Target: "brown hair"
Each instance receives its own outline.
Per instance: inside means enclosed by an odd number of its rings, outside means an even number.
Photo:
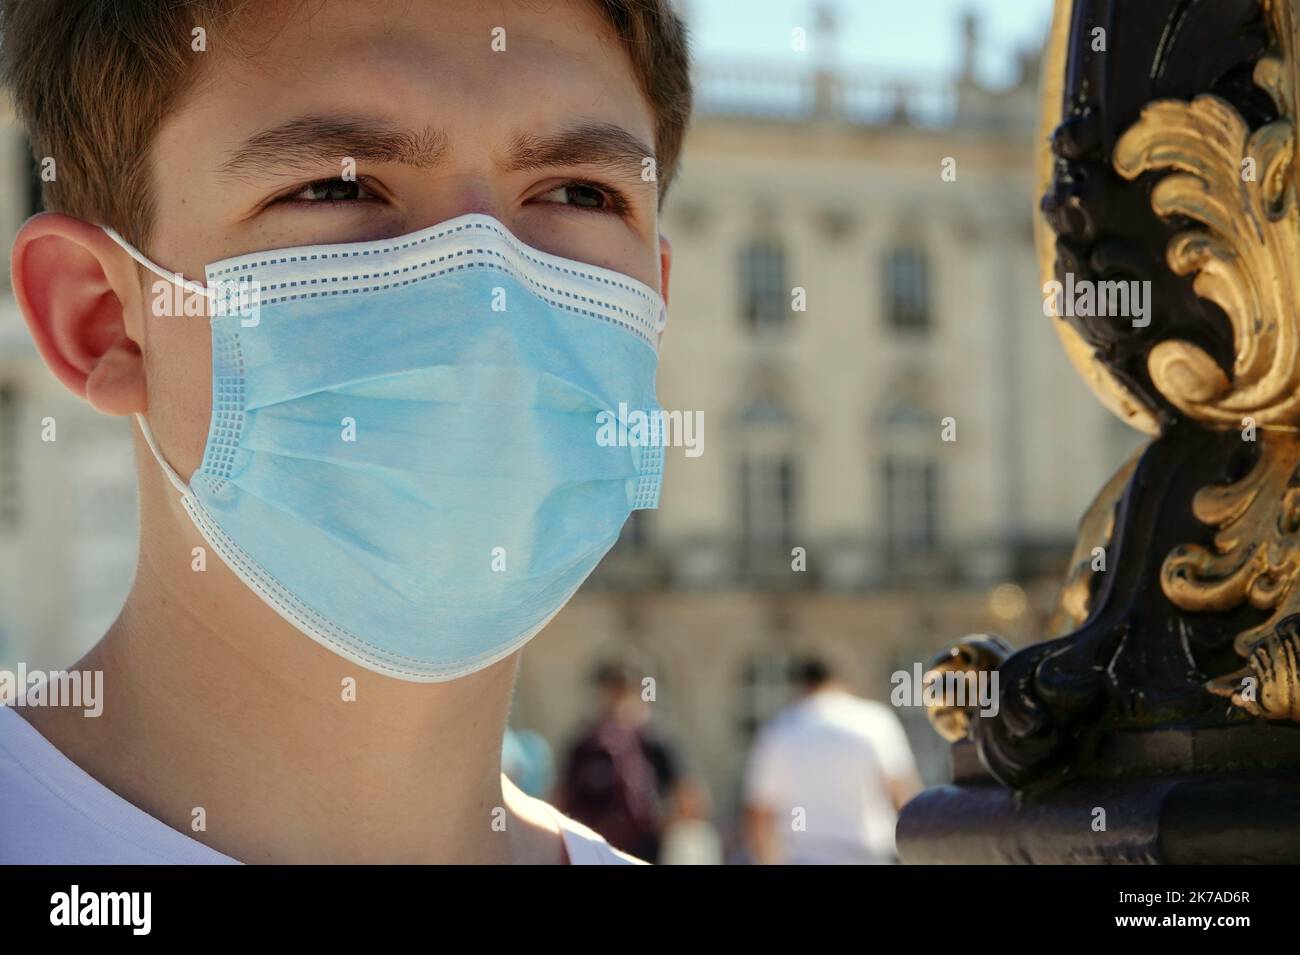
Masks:
[[[42,184],[45,207],[113,227],[139,246],[144,244],[154,216],[149,148],[167,110],[191,86],[198,71],[191,50],[191,31],[201,25],[209,34],[234,21],[248,0],[0,0],[0,73],[31,139],[35,156],[55,158],[57,179]],[[690,115],[692,95],[685,27],[668,0],[593,0],[625,47],[643,93],[654,115],[660,202],[675,172]]]

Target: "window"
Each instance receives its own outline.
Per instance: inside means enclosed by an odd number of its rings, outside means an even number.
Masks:
[[[879,488],[885,546],[888,553],[896,557],[929,557],[940,545],[942,510],[940,478],[938,416],[925,405],[924,396],[932,391],[931,377],[922,365],[903,368],[886,392],[893,399],[875,419],[877,445],[881,450],[881,481]]]
[[[753,555],[770,552],[777,555],[781,561],[788,560],[788,552],[793,537],[795,484],[793,459],[785,455],[750,453],[743,461],[741,479],[742,515],[746,554]]]
[[[18,436],[19,395],[15,385],[8,383],[0,383],[0,531],[15,530],[19,522],[20,510],[20,498]]]
[[[892,251],[886,256],[885,267],[886,318],[890,326],[898,330],[913,331],[926,331],[930,323],[929,282],[929,270],[927,257],[923,251],[913,248],[900,248]]]
[[[742,736],[747,742],[791,700],[791,689],[789,677],[790,659],[779,651],[758,654],[748,662],[743,671],[740,699],[740,727]]]
[[[785,254],[779,243],[770,238],[751,242],[741,250],[739,261],[739,274],[742,317],[753,331],[778,328],[786,324],[791,312],[785,275]]]
[[[780,398],[782,390],[779,382],[769,381],[752,387],[753,395],[739,412],[737,420],[741,446],[739,456],[739,491],[741,531],[741,561],[746,573],[764,575],[782,567],[789,568],[789,552],[795,532],[797,446],[793,441],[795,418]]]
[[[889,550],[895,554],[920,554],[932,552],[938,543],[938,480],[937,467],[932,460],[913,455],[889,455],[884,462],[885,525]]]

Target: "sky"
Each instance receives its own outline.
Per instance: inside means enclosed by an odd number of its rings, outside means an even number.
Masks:
[[[961,61],[963,11],[972,11],[979,21],[979,56],[976,61],[977,76],[988,85],[1001,86],[1014,80],[1017,51],[1043,46],[1053,5],[1049,0],[821,0],[838,12],[837,57],[845,65],[890,76],[944,79],[957,71]],[[801,62],[801,57],[791,49],[791,30],[802,26],[807,32],[812,55],[817,0],[683,0],[692,31],[695,55],[698,59],[729,58]]]

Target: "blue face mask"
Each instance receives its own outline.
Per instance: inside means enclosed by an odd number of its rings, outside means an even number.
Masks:
[[[658,339],[667,315],[659,293],[630,277],[528,248],[494,218],[472,213],[400,238],[364,243],[293,248],[235,257],[208,265],[206,289],[165,271],[106,229],[134,258],[169,281],[155,285],[157,313],[166,313],[177,283],[208,294],[212,346],[212,413],[203,461],[187,486],[167,464],[142,416],[141,430],[205,541],[258,596],[311,639],[370,670],[413,682],[445,681],[474,672],[516,651],[561,609],[617,539],[631,510],[657,507],[662,474],[662,420],[655,396]],[[641,426],[605,428],[613,415]]]

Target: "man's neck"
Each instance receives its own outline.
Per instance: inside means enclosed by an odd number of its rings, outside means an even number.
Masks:
[[[124,610],[101,642],[76,667],[104,672],[103,716],[87,720],[79,710],[27,710],[22,714],[56,747],[105,786],[172,827],[225,854],[243,862],[562,862],[565,852],[555,823],[500,775],[500,748],[518,661],[517,654],[465,678],[439,684],[414,684],[377,675],[328,651],[293,629],[240,584],[224,566],[207,569],[202,587],[145,556]]]

